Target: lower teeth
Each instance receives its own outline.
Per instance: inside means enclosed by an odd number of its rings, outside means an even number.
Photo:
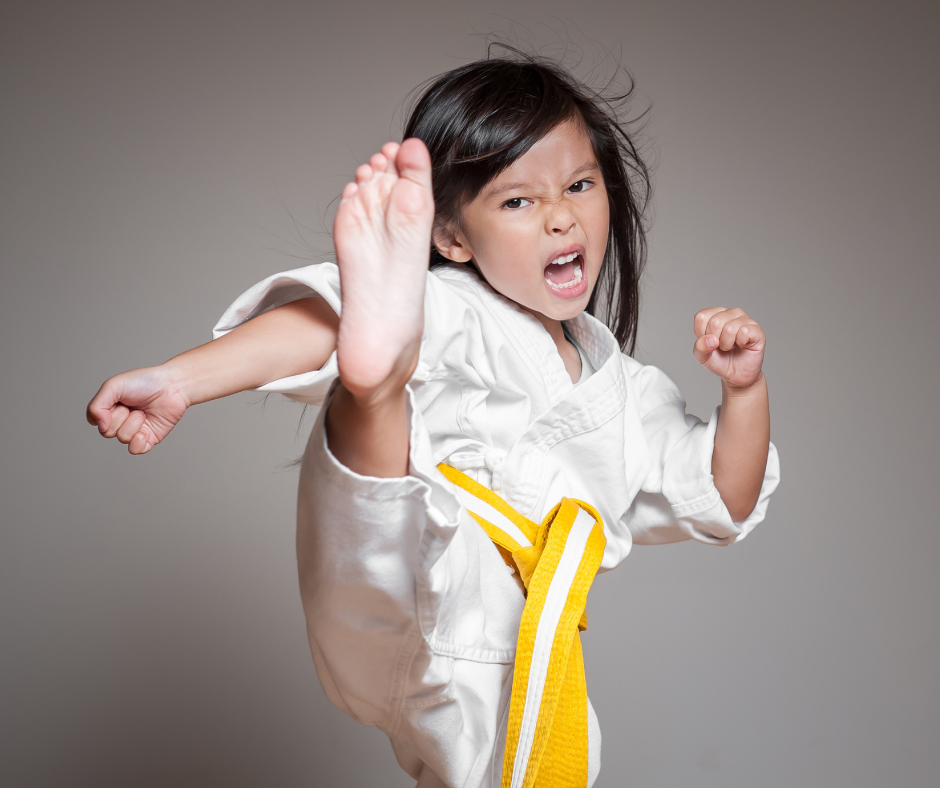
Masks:
[[[575,263],[574,268],[574,275],[571,281],[561,284],[556,283],[547,277],[545,277],[546,282],[554,288],[559,289],[567,289],[578,285],[582,279],[582,269],[580,263]]]

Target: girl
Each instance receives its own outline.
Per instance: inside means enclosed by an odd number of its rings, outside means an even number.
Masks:
[[[306,450],[300,476],[297,543],[300,583],[313,659],[326,695],[345,713],[388,734],[400,764],[422,786],[592,785],[600,765],[600,732],[585,690],[578,629],[584,627],[584,600],[596,570],[618,566],[634,543],[655,544],[691,539],[724,546],[742,538],[762,519],[779,474],[776,453],[769,441],[768,389],[761,368],[765,339],[759,325],[739,309],[706,308],[694,316],[694,357],[722,380],[722,406],[706,425],[685,413],[683,398],[663,373],[621,352],[633,348],[644,241],[640,217],[647,186],[646,170],[610,105],[549,62],[520,58],[479,61],[440,76],[423,94],[408,121],[403,144],[386,143],[344,188],[333,228],[338,266],[323,263],[269,277],[237,299],[215,327],[215,340],[154,368],[130,371],[108,380],[88,406],[88,418],[106,438],[117,437],[134,454],[144,454],[162,441],[191,405],[252,388],[323,406]]]

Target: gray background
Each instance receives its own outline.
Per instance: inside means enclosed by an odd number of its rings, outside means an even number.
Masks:
[[[206,339],[215,319],[237,294],[269,273],[302,264],[310,246],[328,250],[329,204],[357,164],[401,129],[401,101],[420,81],[484,54],[484,33],[503,32],[542,46],[564,39],[580,44],[586,70],[612,51],[630,69],[652,111],[645,135],[656,188],[639,356],[666,369],[704,416],[719,397],[718,384],[691,359],[691,314],[708,304],[742,305],[767,328],[774,438],[783,456],[783,482],[764,525],[743,544],[724,551],[695,544],[642,549],[594,586],[585,643],[589,685],[605,734],[601,786],[926,786],[940,783],[938,444],[938,77],[936,3],[780,2],[435,2],[402,3],[4,3],[0,15],[0,403],[0,784],[14,786],[192,786],[409,785],[382,734],[351,722],[325,701],[309,657],[295,579],[293,529],[296,472],[284,466],[300,453],[308,423],[294,404],[247,394],[192,410],[167,442],[150,456],[135,459],[85,425],[82,408],[106,376],[157,362]]]

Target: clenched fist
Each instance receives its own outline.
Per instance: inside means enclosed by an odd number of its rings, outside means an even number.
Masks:
[[[761,369],[765,346],[765,335],[759,324],[738,308],[711,307],[700,311],[694,317],[694,330],[697,338],[693,347],[694,356],[705,368],[717,375],[729,386],[735,388],[746,388],[761,379]]]
[[[134,455],[144,454],[163,440],[182,417],[189,405],[178,386],[174,383],[166,366],[159,366],[128,371],[108,379],[87,406],[86,417],[90,424],[97,426],[101,435],[107,438],[116,438],[122,443],[128,445],[129,452]]]

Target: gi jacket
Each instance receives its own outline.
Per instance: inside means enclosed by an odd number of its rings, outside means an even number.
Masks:
[[[482,529],[465,511],[435,465],[446,461],[496,492],[521,513],[538,522],[564,496],[585,500],[602,514],[607,542],[601,572],[616,567],[636,544],[659,544],[691,539],[722,546],[743,538],[763,517],[780,475],[776,449],[771,444],[760,499],[748,519],[733,523],[709,472],[718,412],[706,424],[687,414],[680,392],[661,371],[624,355],[608,328],[585,312],[565,324],[597,371],[578,385],[572,383],[551,337],[535,318],[491,289],[463,265],[435,268],[427,277],[424,330],[418,364],[409,386],[410,476],[399,479],[362,478],[337,462],[326,446],[322,412],[312,431],[301,469],[298,509],[298,564],[311,649],[320,681],[331,702],[358,721],[379,727],[389,736],[400,764],[420,786],[499,786],[517,635],[524,599],[520,586]],[[327,262],[271,276],[238,297],[214,328],[216,338],[261,312],[301,298],[319,294],[339,313],[341,306],[338,267]],[[338,376],[335,353],[321,370],[275,381],[260,388],[313,405],[324,405]],[[589,706],[589,786],[600,766],[600,732]]]

